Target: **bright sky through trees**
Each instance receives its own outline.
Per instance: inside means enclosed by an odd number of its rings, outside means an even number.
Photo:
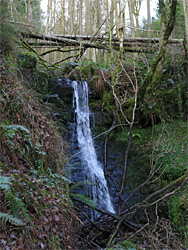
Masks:
[[[142,3],[140,12],[140,16],[141,20],[139,21],[142,21],[142,18],[147,18],[147,2],[146,0],[142,0]],[[157,16],[156,15],[157,4],[158,0],[151,0],[151,17]],[[42,0],[41,3],[41,7],[44,12],[48,11],[47,10],[47,8],[48,0]]]

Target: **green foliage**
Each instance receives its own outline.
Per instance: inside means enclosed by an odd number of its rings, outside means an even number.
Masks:
[[[7,191],[6,196],[7,194],[7,204],[10,209],[10,210],[16,218],[18,218],[22,216],[23,215],[26,220],[30,222],[31,220],[29,216],[25,207],[25,205],[22,201],[21,199],[16,196],[11,188]]]
[[[114,104],[114,101],[113,94],[110,92],[105,91],[103,95],[102,102],[103,109],[106,111],[111,111],[114,107],[113,102]]]
[[[157,17],[152,17],[151,24],[151,28],[152,32],[151,33],[151,37],[154,38],[158,37],[160,32],[160,19]],[[143,23],[143,30],[148,30],[147,18],[146,20],[145,16],[142,21]],[[148,36],[147,32],[143,31],[140,31],[140,36],[142,37],[146,37]]]
[[[32,24],[30,24],[35,26],[35,29],[40,28],[41,20],[41,14],[40,1],[36,0],[31,1],[31,2],[23,0],[15,0],[11,2],[8,10],[9,12],[11,8],[11,15],[15,22],[26,23],[28,23],[29,12],[29,8],[28,3],[32,4],[31,5],[32,11]]]
[[[188,184],[186,184],[184,188],[179,192],[170,197],[169,201],[168,199],[168,203],[169,215],[171,220],[173,224],[176,229],[182,236],[185,240],[185,246],[188,247],[188,241],[187,243],[188,235]]]
[[[61,174],[55,173],[52,172],[51,168],[48,167],[47,169],[47,173],[45,174],[43,171],[43,175],[40,175],[39,178],[38,182],[43,183],[44,183],[47,188],[51,187],[54,188],[57,186],[59,186],[59,188],[63,190],[67,185],[71,183],[71,180],[70,180]],[[36,170],[33,171],[34,174],[38,174]],[[40,168],[39,171],[40,173]]]
[[[188,123],[180,121],[176,121],[172,121],[164,124],[160,124],[155,126],[155,132],[153,138],[153,154],[152,159],[154,164],[152,167],[157,171],[154,177],[155,181],[159,180],[158,185],[165,186],[184,175],[188,168],[188,152],[187,148],[188,142]],[[185,241],[185,245],[187,248],[186,241],[188,234],[188,196],[187,189],[188,191],[188,186],[186,183],[181,189],[181,190],[171,196],[170,197],[167,202],[168,208],[168,212],[167,216],[171,219],[174,227],[184,240]],[[161,212],[165,214],[167,211],[167,206],[163,212]]]
[[[6,0],[1,0],[0,7],[0,17],[1,15],[0,22],[0,46],[1,54],[7,55],[8,54],[14,50],[15,50],[16,46],[15,40],[17,36],[17,33],[15,28],[14,25],[9,22],[10,18],[10,10],[8,6],[8,1]]]
[[[6,190],[6,191],[10,188],[11,180],[10,182],[10,177],[7,177],[0,175],[0,189]]]
[[[1,126],[4,130],[4,132],[2,134],[6,133],[7,136],[12,138],[15,134],[15,130],[16,131],[20,130],[26,132],[27,134],[31,132],[26,128],[24,126],[18,125],[0,125],[0,128]]]
[[[134,250],[139,249],[130,241],[125,240],[116,245],[107,249],[104,250]]]
[[[42,174],[44,171],[43,167],[44,163],[44,157],[46,154],[46,152],[41,149],[42,147],[42,145],[41,144],[37,144],[34,146],[32,142],[30,130],[28,130],[25,126],[19,125],[7,125],[4,121],[4,124],[0,124],[0,128],[2,128],[2,130],[0,130],[0,135],[1,133],[2,137],[6,139],[11,148],[15,150],[17,149],[27,158],[31,156],[31,155],[35,157],[34,158],[35,165],[41,172]],[[23,145],[22,143],[17,143],[16,140],[18,136],[21,136],[23,141]]]
[[[121,241],[120,245],[121,247],[122,245],[123,249],[128,250],[136,250],[136,246],[131,242],[126,240],[122,242]]]
[[[4,213],[0,212],[0,219],[6,223],[7,221],[12,224],[17,226],[21,226],[26,225],[21,221],[23,220],[21,220],[17,218],[16,218],[10,214],[8,213]]]
[[[91,182],[86,180],[87,181],[79,181],[72,185],[71,186],[71,190],[81,187],[83,187],[85,185],[92,185],[92,183]]]
[[[132,135],[132,143],[136,145],[137,144],[142,144],[150,135],[151,131],[149,128],[148,130],[137,128],[135,127],[133,132]],[[129,127],[125,127],[124,129],[124,133],[122,130],[118,130],[118,129],[114,131],[110,134],[110,138],[111,138],[115,141],[121,143],[127,143],[128,141],[129,133],[130,135]]]
[[[178,1],[177,5],[176,16],[176,20],[174,28],[173,33],[172,33],[174,38],[180,39],[181,38],[183,39],[184,38],[185,26],[184,12],[183,7],[183,1]]]
[[[36,67],[38,59],[36,55],[37,54],[35,54],[32,52],[26,52],[28,53],[23,52],[19,54],[17,60],[18,65],[21,70],[26,69],[30,69],[34,70]]]
[[[22,214],[26,220],[29,221],[30,221],[30,218],[25,207],[25,205],[21,200],[21,199],[16,196],[13,191],[11,187],[12,183],[12,181],[10,177],[5,177],[1,175],[0,176],[0,189],[2,189],[6,191],[7,205],[10,209],[10,210],[14,216],[14,217],[8,214],[6,218],[10,220],[15,218],[19,218]],[[19,224],[19,219],[18,222]]]
[[[39,0],[33,0],[32,2],[32,6],[33,22],[34,26],[35,24],[35,30],[36,28],[39,32],[41,29],[41,23],[43,18],[41,14],[42,12],[40,2]]]
[[[155,155],[156,167],[162,166],[159,169],[159,174],[162,175],[161,177],[164,182],[168,182],[168,183],[176,179],[184,174],[188,167],[187,163],[188,161],[188,153],[187,149],[188,139],[188,127],[187,123],[179,121],[176,121],[172,123],[167,123],[165,127],[160,126],[156,127],[156,132],[159,136],[160,134],[157,144],[155,148]]]
[[[33,92],[28,90],[25,86],[31,83],[27,81],[29,74],[29,70],[26,77],[16,69],[17,65],[12,63],[10,58],[10,61],[2,67],[5,81],[1,81],[2,88],[0,88],[0,113],[2,114],[0,118],[0,167],[3,173],[0,177],[0,227],[6,241],[6,248],[18,248],[22,246],[30,247],[32,245],[36,250],[41,242],[54,249],[58,244],[62,247],[65,241],[72,241],[70,224],[71,224],[72,214],[67,212],[68,208],[70,204],[68,198],[68,179],[63,176],[65,172],[57,172],[53,173],[52,170],[48,171],[47,168],[56,166],[55,162],[59,161],[58,168],[62,167],[64,159],[61,145],[62,139],[54,125],[42,112],[36,96],[32,102]],[[11,236],[12,229],[14,230],[15,238]],[[50,245],[50,240],[53,241],[52,247]],[[17,76],[18,71],[22,79]],[[21,230],[18,226],[24,226]],[[23,62],[27,65],[27,61]],[[56,239],[54,235],[58,235]],[[7,223],[5,228],[5,221]]]
[[[82,194],[76,193],[72,193],[71,196],[76,197],[83,201],[91,207],[95,208],[97,204],[91,199]]]

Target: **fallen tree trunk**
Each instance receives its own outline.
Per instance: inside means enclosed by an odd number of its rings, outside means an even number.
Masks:
[[[23,33],[21,34],[23,38],[27,39],[27,43],[32,46],[38,47],[41,46],[47,47],[68,46],[75,46],[81,48],[85,50],[89,48],[108,50],[109,48],[109,38],[107,37],[101,37],[97,36],[94,38],[91,36],[85,36],[63,35],[53,35],[29,33]],[[159,38],[154,38],[150,39],[146,38],[132,38],[128,37],[123,39],[123,43],[124,51],[126,52],[149,53],[154,53],[153,49],[158,49],[158,47],[160,40]],[[115,37],[111,39],[112,47],[112,49],[117,50],[119,50],[119,42],[118,38]],[[168,42],[172,44],[183,43],[183,39],[170,39]],[[35,40],[30,40],[33,39]],[[148,48],[149,45],[149,50]]]
[[[54,34],[52,35],[42,34],[26,33],[22,33],[22,36],[26,38],[35,38],[40,39],[41,36],[42,40],[48,40],[44,38],[48,38],[52,37],[58,39],[76,40],[82,40],[105,41],[109,41],[109,37],[99,36],[95,36],[93,39],[93,36],[81,35],[72,35]],[[128,42],[133,43],[139,43],[137,42],[144,43],[154,43],[152,44],[160,43],[160,38],[151,38],[151,39],[139,37],[131,38],[133,37],[125,37],[127,38],[123,38],[123,42],[128,43]],[[179,43],[183,43],[183,39],[169,39],[169,43],[175,44]],[[112,37],[111,40],[113,42],[119,42],[119,39],[116,37]]]
[[[79,41],[71,39],[61,37],[57,37],[52,35],[46,35],[30,33],[21,33],[22,37],[27,38],[38,39],[48,41],[55,42],[59,45],[74,46],[76,46],[88,48],[104,49],[108,49],[104,46],[106,45],[99,44],[95,42],[90,43],[90,42]]]

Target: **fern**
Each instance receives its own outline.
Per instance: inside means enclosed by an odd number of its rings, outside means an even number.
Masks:
[[[11,211],[15,217],[20,217],[20,216],[22,213],[26,220],[30,222],[31,220],[29,216],[25,207],[25,205],[13,192],[10,186],[12,184],[11,181],[10,177],[7,177],[0,175],[0,189],[6,190],[7,204],[9,207]],[[12,218],[14,218],[13,216]]]
[[[87,180],[85,181],[79,181],[72,185],[71,186],[71,190],[74,189],[82,187],[85,185],[92,185],[92,182],[91,182]]]
[[[4,213],[0,212],[0,217],[2,220],[3,221],[6,223],[8,220],[8,222],[17,226],[21,226],[26,225],[21,221],[23,220],[13,217],[14,216],[8,213]]]
[[[0,189],[7,190],[11,187],[10,186],[11,182],[9,177],[1,176],[0,174]]]
[[[7,204],[9,207],[11,211],[15,217],[20,217],[20,216],[22,213],[26,220],[30,222],[31,220],[29,216],[25,207],[25,204],[13,193],[11,189],[10,188],[7,192]]]
[[[22,131],[26,132],[28,135],[30,132],[28,129],[21,125],[0,125],[0,127],[1,127],[6,130],[7,129],[8,130],[12,130],[17,131],[19,129]]]
[[[91,199],[82,194],[76,193],[75,194],[73,193],[72,192],[71,196],[76,197],[83,201],[91,207],[94,208],[96,207],[96,203]]]

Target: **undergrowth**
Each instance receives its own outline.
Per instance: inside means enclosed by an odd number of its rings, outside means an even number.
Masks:
[[[132,149],[129,156],[130,162],[128,166],[127,177],[127,186],[130,180],[135,183],[135,172],[130,176],[129,169],[135,168],[140,182],[141,176],[140,172],[143,171],[143,175],[148,171],[153,171],[153,176],[148,185],[146,190],[150,191],[150,188],[154,192],[172,183],[185,174],[188,170],[188,123],[181,120],[170,120],[163,123],[157,124],[153,127],[135,127],[133,131],[132,145]],[[173,193],[165,198],[164,201],[158,204],[158,210],[157,215],[159,220],[164,220],[169,223],[169,228],[184,246],[186,250],[188,246],[187,238],[188,238],[188,194],[188,185],[183,182],[181,187],[175,188]],[[115,130],[110,135],[111,139],[122,145],[126,145],[128,141],[127,137],[119,130]],[[128,129],[126,127],[124,131],[128,133]],[[152,214],[156,208],[152,207],[153,210]]]
[[[0,197],[1,201],[0,210],[0,248],[7,249],[74,249],[76,244],[72,225],[73,221],[77,222],[77,218],[71,208],[69,194],[69,180],[66,178],[64,170],[65,156],[65,145],[53,121],[49,120],[42,110],[45,110],[45,106],[41,106],[32,90],[25,88],[30,84],[24,84],[23,79],[19,78],[20,73],[16,69],[15,62],[10,59],[1,59],[0,64],[1,75],[0,76],[0,146],[1,150],[0,161]]]

